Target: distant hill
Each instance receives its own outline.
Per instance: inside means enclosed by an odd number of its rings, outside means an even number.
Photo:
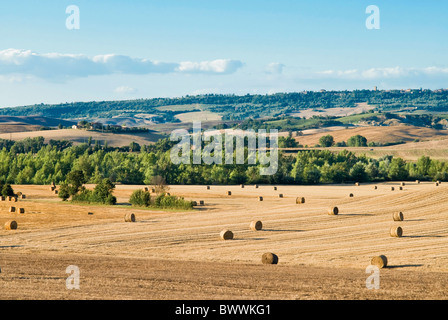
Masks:
[[[91,136],[94,144],[97,140],[103,146],[107,141],[107,144],[112,147],[118,147],[129,146],[130,142],[135,142],[141,145],[149,145],[165,137],[156,133],[151,131],[143,133],[133,134],[123,134],[105,133],[94,131],[67,129],[61,130],[48,130],[28,132],[0,133],[0,139],[9,139],[17,141],[27,138],[33,138],[41,136],[44,137],[46,144],[51,140],[64,140],[71,141],[75,144],[86,143]]]
[[[75,121],[71,121],[45,117],[41,116],[16,116],[0,115],[0,125],[12,124],[19,125],[30,125],[39,126],[56,127],[60,124],[64,126],[70,126],[77,123]]]
[[[448,90],[398,90],[384,91],[356,90],[354,91],[336,91],[281,93],[266,95],[246,95],[242,96],[230,95],[218,95],[212,94],[206,95],[188,96],[177,98],[165,98],[113,101],[76,102],[52,105],[42,104],[10,108],[0,108],[0,115],[19,116],[35,116],[69,120],[82,119],[87,120],[121,118],[137,118],[142,114],[149,114],[151,118],[151,123],[171,123],[180,122],[179,115],[194,111],[208,112],[209,116],[219,117],[224,121],[241,121],[249,118],[258,119],[298,114],[304,110],[338,108],[353,108],[363,103],[374,107],[376,111],[389,112],[407,110],[411,112],[448,112]]]
[[[60,124],[66,127],[71,126],[77,122],[52,118],[37,116],[10,116],[0,115],[0,133],[4,134],[6,133],[27,132],[36,131],[40,131],[44,129],[53,128],[57,127]]]

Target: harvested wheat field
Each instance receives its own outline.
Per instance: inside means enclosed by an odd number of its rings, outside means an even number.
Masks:
[[[190,211],[135,209],[126,204],[132,192],[143,187],[118,185],[115,191],[119,205],[110,207],[64,203],[45,186],[12,186],[27,195],[26,199],[18,199],[17,206],[25,209],[25,213],[9,213],[9,202],[0,202],[0,225],[14,219],[19,226],[16,230],[0,229],[0,299],[213,299],[448,299],[448,184],[406,182],[403,191],[390,192],[391,186],[399,187],[401,182],[380,184],[375,191],[372,185],[278,186],[278,192],[270,186],[209,186],[171,186],[169,192],[189,200],[204,199],[205,205]],[[387,267],[380,271],[381,287],[377,290],[366,289],[366,269],[374,256],[387,256]],[[66,289],[66,267],[77,265],[80,271],[80,290]],[[268,251],[278,256],[278,265],[264,265],[261,258]],[[233,239],[222,241],[219,233],[225,229],[233,231]],[[391,227],[402,227],[403,237],[390,237]],[[263,221],[263,228],[255,232],[250,228],[250,222]],[[126,223],[122,217],[131,212],[136,216],[135,223]],[[403,212],[404,221],[394,221],[393,212]],[[338,215],[328,215],[328,209],[338,207]],[[306,203],[295,204],[298,196],[306,198]],[[227,190],[233,192],[231,197],[226,195]],[[277,197],[280,191],[284,198]]]

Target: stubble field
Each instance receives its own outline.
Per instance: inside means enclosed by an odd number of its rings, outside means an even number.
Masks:
[[[45,186],[13,186],[15,191],[22,191],[28,197],[17,202],[0,202],[0,299],[122,299],[169,300],[188,299],[207,300],[224,299],[447,299],[448,292],[448,185],[443,184],[409,182],[399,191],[399,182],[375,185],[278,186],[276,192],[273,186],[211,186],[210,191],[204,186],[170,186],[170,193],[191,200],[204,200],[205,204],[189,211],[135,209],[125,204],[133,191],[144,186],[117,186],[115,194],[122,205],[110,207],[64,203]],[[380,269],[380,290],[366,289],[367,269],[373,256],[387,255],[389,268]],[[66,267],[77,265],[80,271],[80,290],[66,289]],[[272,252],[279,256],[278,265],[263,265],[260,258],[264,252]],[[220,241],[219,234],[224,228],[234,232],[234,240]],[[399,238],[390,237],[389,231],[392,226],[403,227],[403,236]],[[8,219],[18,221],[18,230],[6,230],[2,227]],[[262,220],[263,229],[258,231],[249,230],[251,220]],[[404,222],[394,222],[391,215],[399,210],[404,213]],[[123,220],[127,212],[135,213],[136,222],[128,223]],[[330,216],[327,212],[332,205],[339,208],[339,216]],[[9,206],[25,209],[25,213],[8,213]],[[305,197],[305,204],[295,204],[296,197]],[[258,196],[263,196],[263,201],[258,201]]]

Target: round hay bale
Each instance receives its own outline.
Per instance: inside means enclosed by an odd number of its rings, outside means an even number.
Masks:
[[[156,193],[156,189],[154,188],[152,188],[151,191],[151,193]]]
[[[4,201],[7,199],[5,197],[1,196],[0,197],[0,201]]]
[[[262,256],[262,263],[265,264],[278,264],[278,256],[275,254],[268,252],[270,253],[264,253]]]
[[[19,197],[22,199],[26,199],[26,195],[24,194],[23,194]]]
[[[353,192],[352,194],[351,192],[349,195],[350,198],[353,198],[354,196]]]
[[[126,213],[124,220],[125,218],[125,222],[135,222],[135,214],[133,213]]]
[[[401,191],[404,189],[402,188],[404,187],[400,186],[399,189]]]
[[[250,224],[250,229],[253,231],[258,231],[262,229],[262,222],[260,221],[252,221]]]
[[[257,185],[255,185],[255,188],[259,188],[259,186]]]
[[[332,207],[328,210],[328,214],[331,215],[338,215],[339,211],[338,207]]]
[[[11,197],[11,202],[17,202],[17,198],[15,197]]]
[[[361,183],[357,182],[356,181],[355,186],[360,186],[360,184]]]
[[[220,238],[223,240],[232,240],[234,236],[232,231],[225,229],[226,230],[222,230],[220,234]]]
[[[193,206],[197,206],[197,201],[191,201]]]
[[[204,206],[205,202],[204,204],[204,200],[200,200],[199,203],[201,206]]]
[[[25,213],[25,209],[23,208],[19,208],[19,212],[20,214],[24,214]]]
[[[301,204],[305,203],[305,198],[303,197],[297,197],[296,200],[296,204]]]
[[[439,186],[439,183],[437,182],[436,181],[435,186]]]
[[[207,186],[207,190],[210,190],[210,186]]]
[[[261,196],[259,196],[258,199],[259,201],[263,201],[263,197]]]
[[[16,207],[10,207],[9,210],[10,213],[12,213],[16,212]]]
[[[58,194],[58,190],[54,190],[54,194],[57,195]]]
[[[144,190],[145,192],[149,192],[149,188],[147,187],[145,187]]]
[[[283,194],[279,194],[279,198],[283,198]]]
[[[393,187],[391,187],[391,191],[395,191],[395,188]]]
[[[54,191],[55,189],[54,185],[53,187],[52,185],[49,189],[50,191]]]
[[[403,213],[401,212],[394,212],[393,215],[393,220],[396,221],[403,221],[404,219]]]
[[[400,186],[401,184],[401,186],[405,186],[405,182],[401,182]]]
[[[393,227],[390,229],[390,233],[391,237],[402,237],[403,233],[403,231],[401,227]]]
[[[241,184],[240,187],[243,188],[245,187],[244,184]]]
[[[378,188],[378,186],[374,186],[374,190],[377,190]]]
[[[273,187],[274,191],[277,191],[277,187],[275,186]]]
[[[387,267],[387,262],[388,264],[387,257],[383,255],[379,255],[381,256],[376,256],[371,259],[371,265],[376,266],[381,269]]]
[[[5,223],[5,230],[16,230],[18,226],[17,222],[12,220],[13,221],[9,221]]]
[[[231,191],[227,191],[227,195],[230,196],[231,196],[232,192],[231,194]]]
[[[92,212],[88,212],[88,215],[94,215],[94,213]]]
[[[416,183],[419,184],[420,184],[420,180],[416,180]]]

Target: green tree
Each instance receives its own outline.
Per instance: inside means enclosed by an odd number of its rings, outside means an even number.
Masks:
[[[134,142],[131,142],[129,146],[129,150],[132,152],[140,152],[141,148],[141,147],[138,143]]]
[[[3,185],[1,190],[1,194],[3,197],[7,197],[9,196],[14,197],[15,195],[14,191],[11,185],[10,184],[7,184]]]
[[[350,174],[351,179],[355,181],[362,182],[367,181],[368,178],[367,173],[366,173],[364,164],[361,162],[357,162],[350,170],[349,174]]]
[[[289,134],[286,138],[284,137],[279,137],[278,142],[278,147],[281,148],[297,148],[299,145],[297,141],[290,135]]]
[[[322,136],[319,140],[319,144],[323,147],[330,147],[334,145],[334,139],[332,135],[324,135],[326,136]]]
[[[367,140],[364,136],[358,135],[357,135],[350,137],[347,141],[347,146],[352,147],[366,147],[367,145]]]
[[[315,184],[319,183],[321,177],[321,173],[317,166],[313,165],[306,165],[304,169],[303,174],[304,182],[308,184]]]
[[[145,207],[149,207],[151,204],[151,198],[150,193],[139,189],[140,190],[137,190],[132,193],[130,198],[129,201],[132,205],[136,206]]]
[[[69,185],[65,182],[63,182],[60,186],[58,194],[59,198],[60,198],[64,201],[67,201],[70,197],[71,196],[70,191],[71,191]]]
[[[87,180],[82,170],[75,170],[70,172],[67,176],[66,183],[71,186],[69,186],[69,193],[70,195],[74,195],[81,191],[83,184],[87,182]]]
[[[416,169],[418,174],[422,176],[427,176],[431,167],[431,161],[430,157],[426,156],[421,156],[418,160],[416,164]]]
[[[90,200],[91,202],[100,203],[111,205],[115,205],[117,200],[116,201],[116,197],[113,196],[113,190],[115,189],[115,185],[108,179],[104,179],[98,184],[97,184],[92,193],[91,199]]]
[[[388,178],[395,181],[406,180],[408,177],[408,172],[406,169],[406,164],[404,160],[400,158],[393,158],[391,162],[389,168],[388,174]]]

